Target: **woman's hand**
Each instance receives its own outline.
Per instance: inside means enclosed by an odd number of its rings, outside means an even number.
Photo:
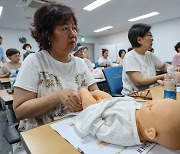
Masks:
[[[159,80],[158,78],[157,82],[158,84],[163,85],[164,85],[164,81],[163,80]]]
[[[57,91],[58,97],[60,101],[63,105],[67,106],[70,111],[73,112],[77,112],[82,110],[81,98],[80,97],[78,93],[71,89],[61,89],[63,90],[59,90]]]

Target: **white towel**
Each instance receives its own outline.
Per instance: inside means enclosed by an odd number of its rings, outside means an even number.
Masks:
[[[104,141],[113,144],[115,144],[123,146],[130,146],[142,144],[140,141],[137,130],[136,123],[135,114],[135,110],[140,108],[141,104],[137,103],[133,98],[127,97],[115,97],[117,98],[112,98],[104,100],[102,102],[90,106],[81,112],[78,116],[74,118],[74,122],[75,126],[79,132],[86,135],[90,134],[97,137],[100,141]]]

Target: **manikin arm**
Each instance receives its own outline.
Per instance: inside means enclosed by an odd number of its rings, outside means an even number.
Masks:
[[[80,96],[82,101],[82,105],[83,109],[84,109],[93,104],[95,104],[99,102],[103,99],[107,98],[111,98],[112,96],[109,94],[105,92],[98,90],[93,91],[92,94],[86,89],[84,88],[83,87],[80,91]]]
[[[96,104],[97,102],[92,96],[90,92],[85,88],[81,88],[79,94],[80,92],[81,102],[82,100],[82,105],[83,109],[84,109],[93,104]]]

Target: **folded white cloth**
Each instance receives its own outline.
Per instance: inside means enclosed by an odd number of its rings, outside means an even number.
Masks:
[[[90,134],[97,137],[100,141],[104,141],[113,144],[115,144],[123,146],[130,146],[142,144],[140,141],[137,130],[136,124],[135,113],[136,109],[140,108],[141,104],[137,103],[133,98],[127,97],[118,97],[114,98],[106,99],[99,103],[90,106],[81,112],[78,116],[74,118],[74,122],[75,126],[79,132],[86,135]]]

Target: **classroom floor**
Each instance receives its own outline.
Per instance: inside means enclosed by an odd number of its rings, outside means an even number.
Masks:
[[[6,111],[4,111],[1,109],[1,105],[0,107],[0,154],[11,154],[12,152],[11,153],[11,148],[10,146],[4,137],[3,134],[4,131],[8,125],[6,117]],[[28,154],[23,150],[17,150],[13,153],[16,154]]]
[[[1,106],[0,109],[0,153],[3,154],[8,154],[10,150],[10,147],[8,143],[4,137],[3,134],[4,131],[8,125],[6,117],[6,112],[1,109]]]

